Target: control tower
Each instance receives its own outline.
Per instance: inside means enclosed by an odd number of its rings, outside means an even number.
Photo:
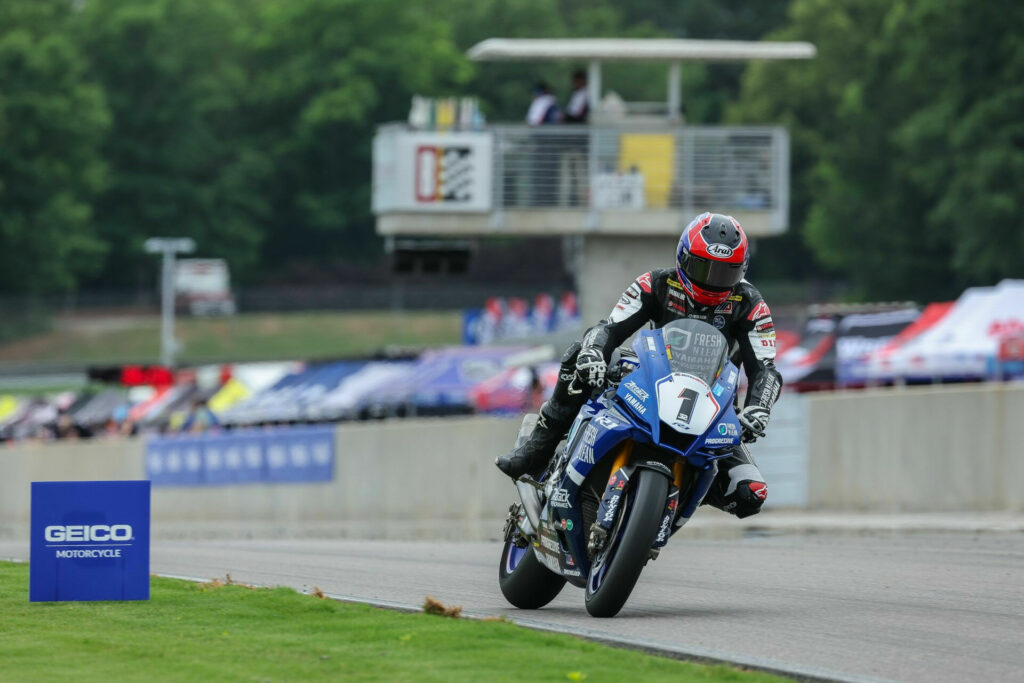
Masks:
[[[381,125],[373,142],[373,203],[378,233],[386,237],[477,238],[504,236],[563,236],[571,246],[583,320],[587,325],[606,315],[631,280],[649,268],[670,266],[680,232],[694,215],[708,210],[736,216],[754,242],[788,230],[789,182],[789,135],[779,126],[688,126],[682,120],[681,61],[739,61],[813,58],[816,51],[810,43],[664,39],[492,39],[476,44],[467,54],[475,61],[563,61],[588,65],[589,120],[587,125],[492,125],[440,131],[396,123]],[[667,64],[665,103],[626,103],[602,90],[601,67],[604,62],[657,62]]]

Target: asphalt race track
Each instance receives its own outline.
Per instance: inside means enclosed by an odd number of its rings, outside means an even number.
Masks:
[[[568,586],[548,608],[530,613],[509,608],[495,582],[500,544],[318,540],[156,541],[152,550],[152,571],[164,574],[208,578],[230,574],[236,580],[264,585],[285,585],[399,607],[417,607],[428,594],[477,616],[504,613],[525,624],[692,655],[721,659],[824,679],[926,681],[1021,680],[1024,675],[1024,533],[877,533],[868,535],[771,535],[729,540],[705,540],[675,537],[657,561],[649,564],[625,609],[613,620],[597,620],[586,615],[580,590]],[[0,557],[25,557],[24,544],[0,543]]]

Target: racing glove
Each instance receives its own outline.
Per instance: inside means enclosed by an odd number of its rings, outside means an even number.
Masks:
[[[758,437],[764,437],[766,428],[770,417],[770,412],[767,408],[756,405],[744,407],[737,416],[742,428],[742,442],[749,443],[756,441]]]
[[[576,365],[576,376],[580,382],[594,388],[603,388],[607,369],[607,365],[602,352],[598,349],[590,347],[585,347],[578,353]]]

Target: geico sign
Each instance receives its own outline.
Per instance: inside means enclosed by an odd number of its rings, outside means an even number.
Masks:
[[[131,525],[121,525],[71,525],[65,526],[55,525],[46,527],[44,533],[46,542],[72,542],[95,541],[99,542],[114,541],[129,541],[134,537]]]

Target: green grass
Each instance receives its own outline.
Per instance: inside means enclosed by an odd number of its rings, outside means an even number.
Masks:
[[[426,312],[404,313],[380,312],[309,312],[284,314],[242,314],[229,318],[178,318],[175,337],[184,345],[179,357],[183,362],[337,358],[370,354],[390,345],[422,347],[459,343],[461,334],[460,314],[456,312]],[[0,361],[86,363],[121,362],[156,362],[159,357],[159,318],[155,316],[78,318],[59,321],[51,331],[0,345]]]
[[[461,620],[423,614],[405,614],[307,596],[288,589],[250,589],[234,585],[217,587],[154,577],[151,602],[28,603],[28,565],[0,562],[0,679],[13,681],[208,680],[299,680],[472,681],[519,680],[578,681],[662,680],[683,681],[765,681],[782,679],[720,666],[705,666],[616,649],[566,636],[531,631],[506,622]]]

